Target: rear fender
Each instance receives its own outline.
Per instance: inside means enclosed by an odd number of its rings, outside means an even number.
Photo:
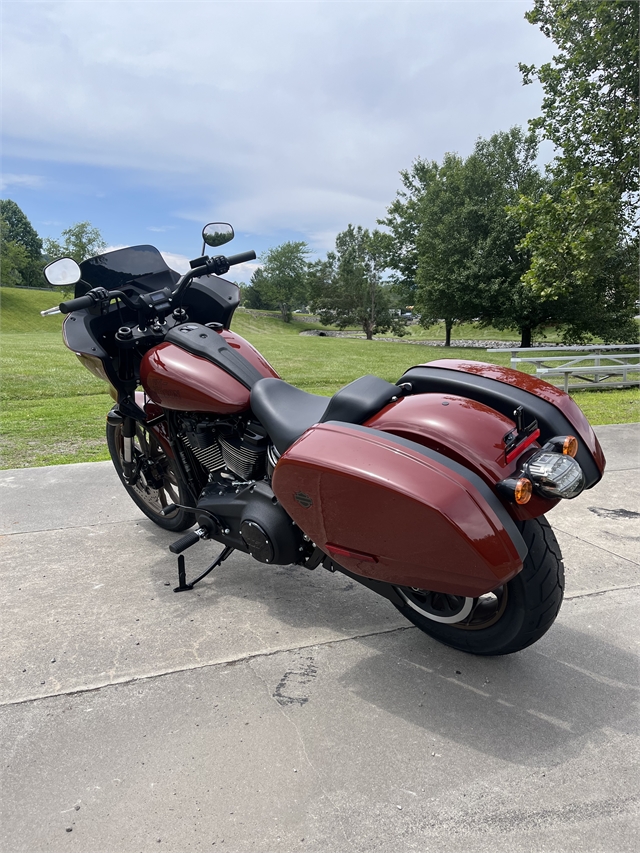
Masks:
[[[527,548],[511,516],[482,478],[448,457],[415,442],[377,429],[334,421],[313,426],[281,456],[272,479],[274,494],[295,522],[314,543],[339,564],[355,574],[383,582],[472,597],[478,596],[507,582],[521,570]]]
[[[430,448],[444,455],[476,473],[492,488],[500,481],[513,475],[517,469],[517,460],[506,461],[504,437],[514,429],[514,421],[483,403],[453,394],[425,393],[401,398],[386,407],[366,422],[366,426],[394,434]],[[534,495],[526,505],[509,504],[508,509],[514,517],[523,520],[537,517],[551,510],[559,502]],[[540,445],[535,441],[527,446],[527,451],[538,449]]]
[[[410,368],[397,383],[410,382],[414,394],[436,393],[457,395],[486,405],[508,418],[512,418],[515,407],[523,406],[525,424],[536,418],[540,431],[540,444],[555,436],[573,434],[579,440],[576,459],[585,474],[585,488],[591,488],[599,482],[604,472],[606,461],[598,440],[587,419],[572,398],[559,388],[529,374],[493,364],[447,359],[443,359]]]

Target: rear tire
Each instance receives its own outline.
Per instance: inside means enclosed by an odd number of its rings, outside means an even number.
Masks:
[[[562,603],[564,587],[564,569],[559,546],[550,525],[544,518],[517,523],[528,549],[521,572],[505,585],[476,600],[401,587],[395,588],[406,604],[396,606],[403,615],[424,632],[440,642],[459,650],[478,655],[505,655],[524,649],[542,637],[554,622]],[[463,619],[456,622],[456,610]]]
[[[133,457],[137,465],[137,479],[133,485],[125,480],[123,465],[123,440],[121,424],[113,425],[107,423],[107,441],[110,453],[115,469],[129,495],[146,516],[159,526],[167,530],[178,532],[191,528],[195,522],[195,516],[183,509],[177,509],[166,517],[161,514],[163,508],[173,503],[185,505],[190,503],[187,490],[177,474],[173,463],[166,454],[153,432],[140,423],[136,423],[136,435],[134,439]]]

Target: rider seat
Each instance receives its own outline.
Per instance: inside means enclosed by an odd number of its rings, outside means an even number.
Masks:
[[[338,421],[355,424],[362,424],[387,404],[396,399],[403,393],[397,386],[373,375],[365,375],[348,384],[330,398],[305,392],[281,380],[273,378],[263,378],[256,382],[251,391],[251,408],[268,432],[279,454],[283,453],[308,429],[316,423]]]

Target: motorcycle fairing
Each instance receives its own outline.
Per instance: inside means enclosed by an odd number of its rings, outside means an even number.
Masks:
[[[442,359],[408,369],[397,383],[410,382],[414,393],[423,394],[433,392],[454,394],[484,403],[507,417],[512,417],[515,407],[523,406],[526,421],[536,419],[541,432],[540,440],[541,444],[556,435],[573,434],[578,438],[579,447],[576,458],[585,475],[585,488],[591,488],[601,480],[605,466],[605,458],[596,436],[586,418],[574,400],[561,389],[534,376],[509,368],[481,362],[469,362],[452,359]]]
[[[281,456],[272,478],[273,491],[289,515],[316,545],[353,573],[392,584],[472,597],[486,593],[507,582],[521,570],[527,548],[510,514],[481,478],[449,457],[399,436],[362,426],[329,421],[311,428]]]

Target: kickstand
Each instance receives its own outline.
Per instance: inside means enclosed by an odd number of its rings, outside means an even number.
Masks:
[[[235,549],[227,545],[210,566],[199,576],[189,583],[186,583],[185,558],[181,553],[178,557],[178,577],[179,585],[173,591],[177,593],[190,590],[213,570],[228,558]]]

